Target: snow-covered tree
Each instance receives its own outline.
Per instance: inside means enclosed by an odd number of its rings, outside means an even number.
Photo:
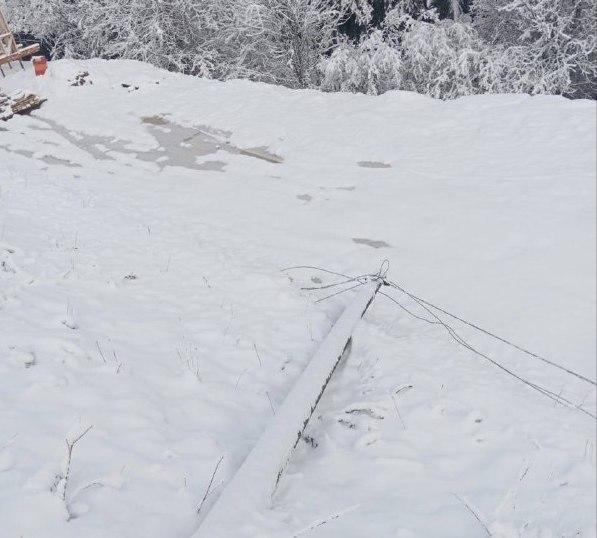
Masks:
[[[323,58],[320,65],[322,76],[321,88],[325,91],[346,91],[355,93],[378,94],[401,87],[401,75],[400,71],[401,61],[399,50],[392,46],[384,40],[382,32],[377,30],[354,46],[347,42],[338,47],[331,56]]]
[[[440,20],[437,10],[413,10],[414,4],[410,0],[398,3],[386,16],[382,44],[376,38],[374,47],[365,46],[367,39],[352,47],[344,45],[322,63],[325,75],[323,81],[324,88],[365,92],[382,91],[383,85],[367,84],[362,82],[376,80],[370,75],[384,50],[383,73],[393,73],[389,87],[414,91],[441,98],[449,98],[478,93],[550,93],[591,97],[595,90],[595,52],[594,15],[587,0],[476,0],[472,14],[474,25],[469,16],[458,16],[456,21]]]
[[[334,47],[338,27],[346,12],[342,5],[332,0],[240,0],[234,23],[225,25],[225,31],[231,40],[244,44],[241,48],[241,55],[245,66],[258,78],[297,87],[307,87],[315,85],[317,78],[317,65],[322,55],[328,54]]]
[[[531,73],[544,79],[535,82],[545,93],[564,93],[591,96],[591,86],[593,93],[597,72],[595,7],[592,0],[475,0],[473,7],[473,18],[475,27],[483,38],[489,43],[514,47],[503,56],[518,57],[518,64],[521,58],[525,58]]]
[[[430,22],[401,17],[389,19],[390,28],[395,31],[389,35],[396,47],[400,47],[402,60],[401,70],[402,76],[402,89],[419,92],[439,98],[450,98],[492,90],[495,82],[495,75],[493,69],[492,54],[471,26],[463,22],[448,20]]]

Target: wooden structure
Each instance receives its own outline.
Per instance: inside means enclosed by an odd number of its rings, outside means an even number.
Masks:
[[[9,29],[8,24],[4,15],[0,8],[0,71],[4,77],[5,75],[2,66],[7,64],[12,69],[12,62],[18,61],[22,68],[24,68],[22,62],[23,59],[32,55],[40,50],[40,44],[34,44],[26,46],[18,44],[13,34]]]

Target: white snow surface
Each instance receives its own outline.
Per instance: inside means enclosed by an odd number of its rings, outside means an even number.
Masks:
[[[11,538],[185,538],[191,536],[257,441],[354,291],[316,302],[340,288],[309,292],[300,288],[343,280],[314,269],[281,270],[296,265],[318,266],[353,276],[377,271],[385,258],[391,262],[388,276],[410,290],[525,347],[594,379],[596,374],[595,241],[595,102],[517,95],[474,96],[445,103],[402,91],[373,96],[298,91],[244,81],[215,82],[169,73],[135,61],[52,61],[45,77],[35,78],[31,70],[11,72],[0,84],[4,90],[29,89],[49,99],[38,111],[0,124],[0,536]],[[443,328],[415,319],[380,294],[354,332],[353,348],[333,377],[270,504],[247,521],[255,537],[519,537],[596,536],[596,422],[576,410],[554,404],[456,343]],[[454,328],[480,351],[595,413],[596,389],[452,320]],[[66,489],[66,444],[93,426],[74,446]],[[393,289],[383,289],[420,316],[427,313]],[[83,70],[93,83],[74,87],[68,82]]]

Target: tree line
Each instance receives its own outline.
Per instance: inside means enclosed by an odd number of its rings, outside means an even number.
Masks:
[[[500,93],[559,94],[572,97],[595,98],[597,85],[595,8],[592,0],[4,0],[14,30],[34,35],[44,43],[54,58],[125,58],[145,61],[169,70],[216,79],[246,78],[294,87],[377,94],[396,89],[409,90],[444,99],[479,93]]]

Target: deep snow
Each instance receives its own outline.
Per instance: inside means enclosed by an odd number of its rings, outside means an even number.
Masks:
[[[352,275],[377,270],[385,257],[391,262],[389,276],[415,292],[518,343],[595,379],[595,103],[553,97],[479,96],[444,102],[399,91],[376,97],[291,90],[243,81],[220,83],[171,74],[136,62],[52,62],[46,77],[35,79],[30,71],[13,73],[1,82],[3,89],[28,88],[49,98],[38,112],[0,124],[0,531],[1,537],[190,537],[263,430],[353,292],[315,304],[324,293],[304,292],[299,287],[334,278],[315,270],[280,270],[293,265],[317,265]],[[595,422],[575,411],[554,405],[459,346],[442,330],[411,318],[380,295],[356,331],[351,354],[334,377],[307,431],[312,442],[300,444],[269,508],[251,521],[252,537],[474,537],[487,535],[471,509],[495,536],[595,536]],[[455,326],[472,344],[528,377],[595,411],[595,390],[464,327]],[[94,427],[75,445],[65,503],[60,496],[66,442],[90,425]],[[218,459],[225,455],[201,514],[196,513]],[[73,87],[67,82],[86,69],[93,84]]]

